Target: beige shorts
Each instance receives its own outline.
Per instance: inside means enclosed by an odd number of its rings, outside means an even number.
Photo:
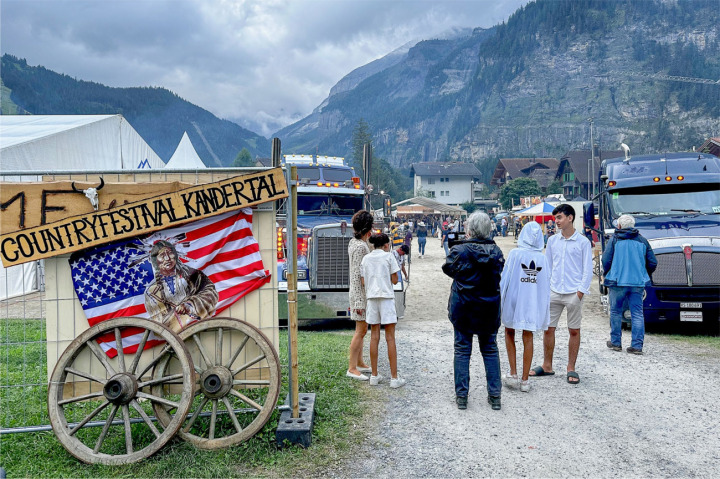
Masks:
[[[397,323],[397,319],[394,298],[375,298],[367,300],[366,321],[369,325],[378,324],[384,325]]]
[[[580,329],[582,316],[582,309],[583,299],[578,298],[577,293],[561,294],[551,291],[550,296],[550,303],[549,307],[550,313],[550,322],[549,327],[557,328],[558,323],[563,309],[567,308],[567,321],[569,329]]]

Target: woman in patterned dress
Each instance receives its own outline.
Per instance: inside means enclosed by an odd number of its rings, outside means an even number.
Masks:
[[[372,232],[373,218],[369,212],[362,210],[355,213],[352,219],[354,234],[348,245],[350,283],[349,296],[351,319],[355,321],[355,332],[350,345],[348,370],[345,376],[358,380],[364,381],[369,379],[363,372],[369,372],[371,368],[362,360],[363,340],[367,332],[367,324],[365,320],[366,294],[361,282],[361,263],[364,256],[370,252],[367,242]]]

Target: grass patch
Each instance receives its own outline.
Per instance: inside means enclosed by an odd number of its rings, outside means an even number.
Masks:
[[[358,382],[348,381],[344,375],[347,365],[347,351],[351,336],[350,331],[320,332],[301,331],[299,335],[299,391],[317,393],[315,426],[312,446],[306,450],[296,446],[279,450],[275,445],[275,431],[280,414],[276,411],[266,426],[255,437],[240,445],[226,450],[202,451],[178,439],[173,440],[155,455],[138,463],[124,466],[85,465],[67,453],[52,432],[12,434],[0,436],[0,464],[6,469],[8,477],[191,477],[290,476],[307,475],[324,469],[351,455],[355,445],[363,441],[367,433],[363,427],[364,415],[370,414],[371,391]],[[43,342],[19,344],[16,339],[28,340],[26,321],[5,320],[0,329],[0,353],[2,385],[15,384],[17,371],[24,366],[26,376],[44,385],[29,387],[3,387],[0,407],[3,427],[48,424],[46,410],[46,372]],[[287,364],[287,332],[280,333],[279,351],[282,365]],[[283,365],[283,384],[280,399],[282,403],[287,394],[287,368]],[[33,338],[44,342],[43,324],[39,324]],[[26,412],[14,415],[13,410]]]
[[[681,342],[691,346],[712,348],[716,350],[720,350],[720,337],[704,336],[669,335],[665,334],[659,334],[655,336],[671,342]]]

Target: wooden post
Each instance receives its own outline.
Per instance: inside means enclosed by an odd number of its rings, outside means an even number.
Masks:
[[[290,376],[290,402],[292,409],[292,418],[299,418],[298,356],[297,349],[298,320],[297,301],[297,181],[297,167],[293,166],[288,169],[290,172],[289,176],[290,194],[289,202],[290,208],[287,225],[289,234],[288,243],[288,250],[292,251],[291,261],[287,273],[289,346]]]

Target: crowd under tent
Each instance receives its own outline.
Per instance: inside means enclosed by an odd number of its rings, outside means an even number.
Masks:
[[[195,150],[186,131],[183,136],[175,151],[165,167],[169,169],[205,169],[206,166]]]
[[[0,115],[0,181],[40,181],[40,176],[48,172],[74,170],[102,171],[111,170],[162,169],[166,165],[128,122],[120,115]],[[5,268],[0,264],[0,300],[37,291],[42,285],[42,262],[34,262],[27,264]],[[22,175],[12,174],[20,172],[26,173]]]
[[[445,204],[426,197],[415,197],[395,203],[392,208],[396,210],[397,216],[431,215],[458,216],[462,217],[467,216],[467,211],[460,207]]]

